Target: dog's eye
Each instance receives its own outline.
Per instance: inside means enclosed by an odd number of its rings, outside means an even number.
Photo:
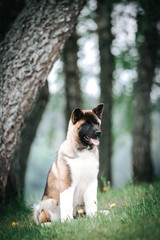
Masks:
[[[100,126],[99,125],[99,124],[96,120],[94,123],[94,125]]]
[[[86,121],[83,125],[83,127],[87,127],[89,125]]]

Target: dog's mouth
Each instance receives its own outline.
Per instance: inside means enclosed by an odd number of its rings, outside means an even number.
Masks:
[[[98,146],[99,144],[99,139],[97,138],[91,138],[87,136],[84,136],[84,138],[89,144],[90,145],[94,145]]]

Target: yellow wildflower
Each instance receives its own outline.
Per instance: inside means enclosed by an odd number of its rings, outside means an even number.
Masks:
[[[115,207],[116,203],[112,203],[111,205],[110,203],[110,208],[111,208]]]
[[[19,225],[18,222],[12,222],[12,226],[14,227]]]
[[[141,203],[137,202],[137,206]]]
[[[105,187],[103,187],[103,191],[106,191],[108,189]]]
[[[78,212],[80,214],[84,213],[83,212],[83,209],[79,209]]]

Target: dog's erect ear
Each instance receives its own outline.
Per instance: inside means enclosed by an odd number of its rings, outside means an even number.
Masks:
[[[91,110],[97,115],[99,119],[101,119],[103,111],[103,108],[104,104],[102,104],[104,103],[100,104],[96,107]]]
[[[83,116],[84,114],[80,108],[76,108],[75,111],[74,109],[71,115],[71,119],[73,123],[73,124],[77,124],[75,123],[80,120]]]

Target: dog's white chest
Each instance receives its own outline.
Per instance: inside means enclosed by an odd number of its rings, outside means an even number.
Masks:
[[[71,171],[72,183],[77,185],[78,183],[83,182],[86,184],[91,181],[92,181],[97,178],[99,163],[97,158],[96,155],[88,150],[82,150],[84,151],[79,151],[78,155],[76,158],[69,160],[67,160],[67,162],[69,166]]]

